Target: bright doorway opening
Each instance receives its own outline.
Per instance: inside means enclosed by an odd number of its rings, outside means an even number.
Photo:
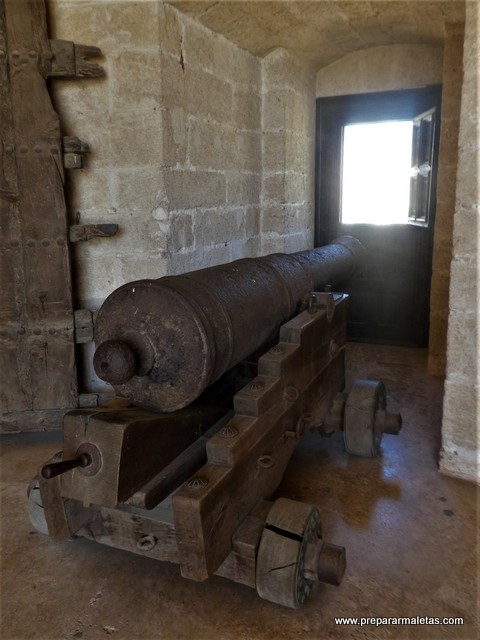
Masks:
[[[407,224],[409,220],[411,174],[412,160],[412,142],[413,120],[349,124],[343,127],[340,220],[342,224],[371,224],[380,225]]]

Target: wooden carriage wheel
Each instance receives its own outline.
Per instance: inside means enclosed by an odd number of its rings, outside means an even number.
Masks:
[[[373,457],[378,453],[383,433],[379,423],[376,419],[378,412],[386,412],[386,391],[383,382],[372,380],[356,380],[346,399],[344,421],[344,441],[346,451],[351,454],[367,457]]]
[[[283,498],[276,500],[268,515],[257,554],[256,579],[256,589],[261,598],[292,608],[298,608],[310,594],[315,581],[313,576],[306,577],[305,561],[309,544],[315,545],[321,534],[320,514],[313,506]]]

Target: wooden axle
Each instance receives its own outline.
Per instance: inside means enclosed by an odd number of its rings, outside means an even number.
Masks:
[[[281,498],[273,502],[263,501],[257,505],[241,524],[232,539],[230,553],[214,574],[255,589],[263,599],[294,608],[302,604],[317,582],[339,586],[345,572],[345,548],[324,542],[321,536],[320,516],[313,506]],[[86,506],[78,501],[60,498],[58,483],[45,491],[44,479],[36,479],[29,488],[30,511],[32,522],[39,531],[52,535],[61,530],[68,537],[81,537],[153,559],[180,564],[181,560],[170,498],[149,512],[126,504],[113,509],[96,505]],[[283,526],[273,525],[281,513],[283,517]],[[48,495],[48,501],[42,505],[43,495]],[[297,583],[302,585],[302,591],[298,592]]]
[[[92,464],[92,458],[88,453],[84,453],[79,456],[71,460],[64,460],[47,464],[42,468],[41,472],[42,478],[49,479],[55,477],[75,468],[80,467],[86,467]]]

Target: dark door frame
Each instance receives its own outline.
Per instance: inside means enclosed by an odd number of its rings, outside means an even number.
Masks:
[[[372,122],[384,120],[400,120],[413,119],[420,113],[428,109],[432,104],[436,105],[440,114],[441,95],[442,85],[432,85],[424,88],[318,98],[316,102],[316,138],[315,161],[315,247],[328,241],[325,236],[327,218],[322,214],[335,208],[339,210],[341,154],[341,132],[344,125],[359,122]],[[322,189],[322,185],[333,179],[337,192],[332,189]],[[436,180],[432,183],[433,213],[435,208]]]
[[[344,125],[354,123],[414,119],[421,113],[433,106],[437,108],[438,120],[440,124],[441,85],[432,85],[425,88],[322,98],[317,99],[315,189],[315,247],[331,241],[335,236],[344,233],[355,235],[356,230],[360,236],[369,225],[341,225],[340,218],[342,133]],[[428,299],[430,290],[436,198],[436,178],[438,162],[439,125],[435,132],[436,158],[432,169],[431,202],[428,227],[418,231],[417,240],[424,249],[418,267],[423,295],[427,309],[423,319],[419,321],[422,325],[419,335],[412,343],[419,346],[428,342]],[[408,228],[402,224],[397,227],[399,236],[408,234]],[[357,282],[352,281],[352,291],[358,292],[360,276]],[[410,344],[407,340],[387,342],[393,344]],[[383,338],[369,341],[386,342]]]

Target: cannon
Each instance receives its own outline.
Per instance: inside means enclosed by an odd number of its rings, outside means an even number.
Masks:
[[[245,259],[179,276],[132,282],[121,287],[109,296],[98,313],[95,332],[97,348],[94,358],[94,366],[98,376],[113,385],[117,391],[139,405],[166,411],[181,409],[196,399],[204,389],[239,362],[274,337],[280,326],[298,312],[310,291],[320,291],[350,277],[364,249],[353,237],[343,237],[324,247],[291,255],[277,254],[255,259]]]
[[[129,283],[112,292],[99,311],[95,331],[95,370],[123,399],[123,406],[73,410],[64,416],[62,451],[43,464],[29,487],[30,518],[37,529],[58,540],[78,536],[156,559],[178,563],[183,577],[202,581],[215,574],[255,588],[262,598],[294,609],[303,603],[317,581],[339,585],[346,567],[345,548],[327,542],[322,538],[320,513],[315,506],[283,498],[271,501],[297,443],[312,430],[326,436],[342,431],[346,450],[354,455],[375,456],[385,433],[399,434],[401,415],[388,412],[385,386],[378,380],[357,380],[349,390],[345,390],[346,295],[332,290],[358,268],[364,250],[355,238],[341,237],[325,247],[290,255],[276,254],[257,259],[246,259],[178,276]]]

